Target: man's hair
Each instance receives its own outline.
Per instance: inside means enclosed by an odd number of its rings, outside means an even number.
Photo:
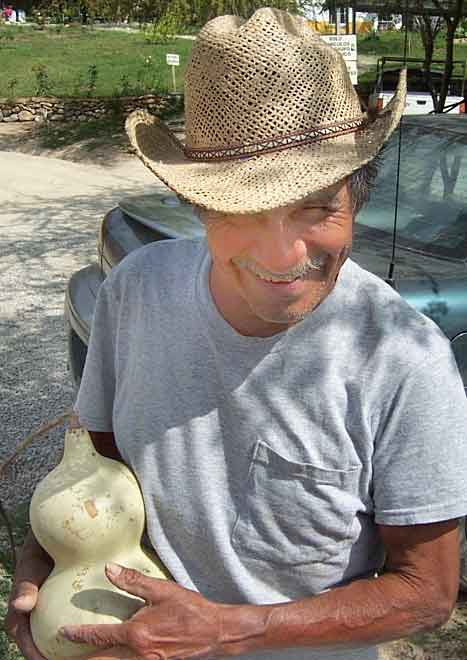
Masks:
[[[348,177],[349,187],[352,203],[354,218],[368,200],[372,186],[377,173],[377,164],[371,161],[355,171]]]
[[[382,158],[382,153],[383,149],[370,161],[349,175],[348,179],[354,218],[368,200],[376,178]]]

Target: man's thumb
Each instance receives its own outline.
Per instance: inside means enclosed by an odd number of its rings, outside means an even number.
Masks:
[[[133,569],[123,567],[114,563],[110,562],[106,564],[106,574],[108,578],[114,585],[127,592],[139,597],[147,603],[156,603],[164,595],[160,593],[161,585],[168,581],[149,577],[138,571]]]

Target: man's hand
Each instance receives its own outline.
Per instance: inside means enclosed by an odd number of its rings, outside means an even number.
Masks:
[[[5,629],[10,638],[14,640],[26,659],[27,660],[45,660],[35,645],[31,635],[30,626],[30,614],[36,605],[39,588],[48,576],[52,569],[54,563],[39,545],[30,532],[23,548],[16,570],[7,613],[4,624]]]
[[[156,579],[147,577],[135,570],[123,568],[114,564],[109,564],[106,569],[107,577],[115,586],[144,600],[146,605],[127,621],[117,624],[67,626],[61,630],[62,634],[71,641],[91,644],[107,650],[91,654],[87,658],[97,660],[111,660],[115,658],[127,660],[168,660],[197,658],[198,660],[219,657],[222,632],[222,621],[221,612],[226,606],[219,605],[208,600],[196,592],[188,590],[170,581]]]

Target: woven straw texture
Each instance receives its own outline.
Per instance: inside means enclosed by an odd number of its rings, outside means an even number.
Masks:
[[[219,17],[206,24],[195,42],[185,76],[185,105],[186,143],[184,147],[160,121],[143,111],[136,111],[127,119],[127,132],[137,153],[147,167],[183,198],[201,207],[227,213],[254,213],[292,203],[343,178],[375,156],[398,123],[405,103],[405,77],[401,77],[397,93],[388,106],[371,121],[361,112],[359,100],[350,80],[345,63],[339,53],[311,31],[305,20],[274,9],[259,9],[249,20],[231,16]]]

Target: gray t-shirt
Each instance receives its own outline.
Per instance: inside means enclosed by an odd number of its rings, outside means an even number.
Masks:
[[[383,552],[375,524],[404,525],[439,521],[467,514],[467,399],[448,341],[436,325],[415,310],[381,280],[347,259],[331,294],[304,321],[270,338],[245,337],[237,333],[218,313],[208,287],[210,259],[203,239],[153,243],[128,256],[111,274],[100,288],[84,375],[76,406],[82,423],[92,431],[114,431],[118,449],[139,480],[144,496],[149,537],[162,560],[179,583],[221,603],[277,603],[313,595],[361,576],[373,575],[382,566]],[[374,648],[351,651],[295,649],[247,656],[275,660],[375,658]]]

